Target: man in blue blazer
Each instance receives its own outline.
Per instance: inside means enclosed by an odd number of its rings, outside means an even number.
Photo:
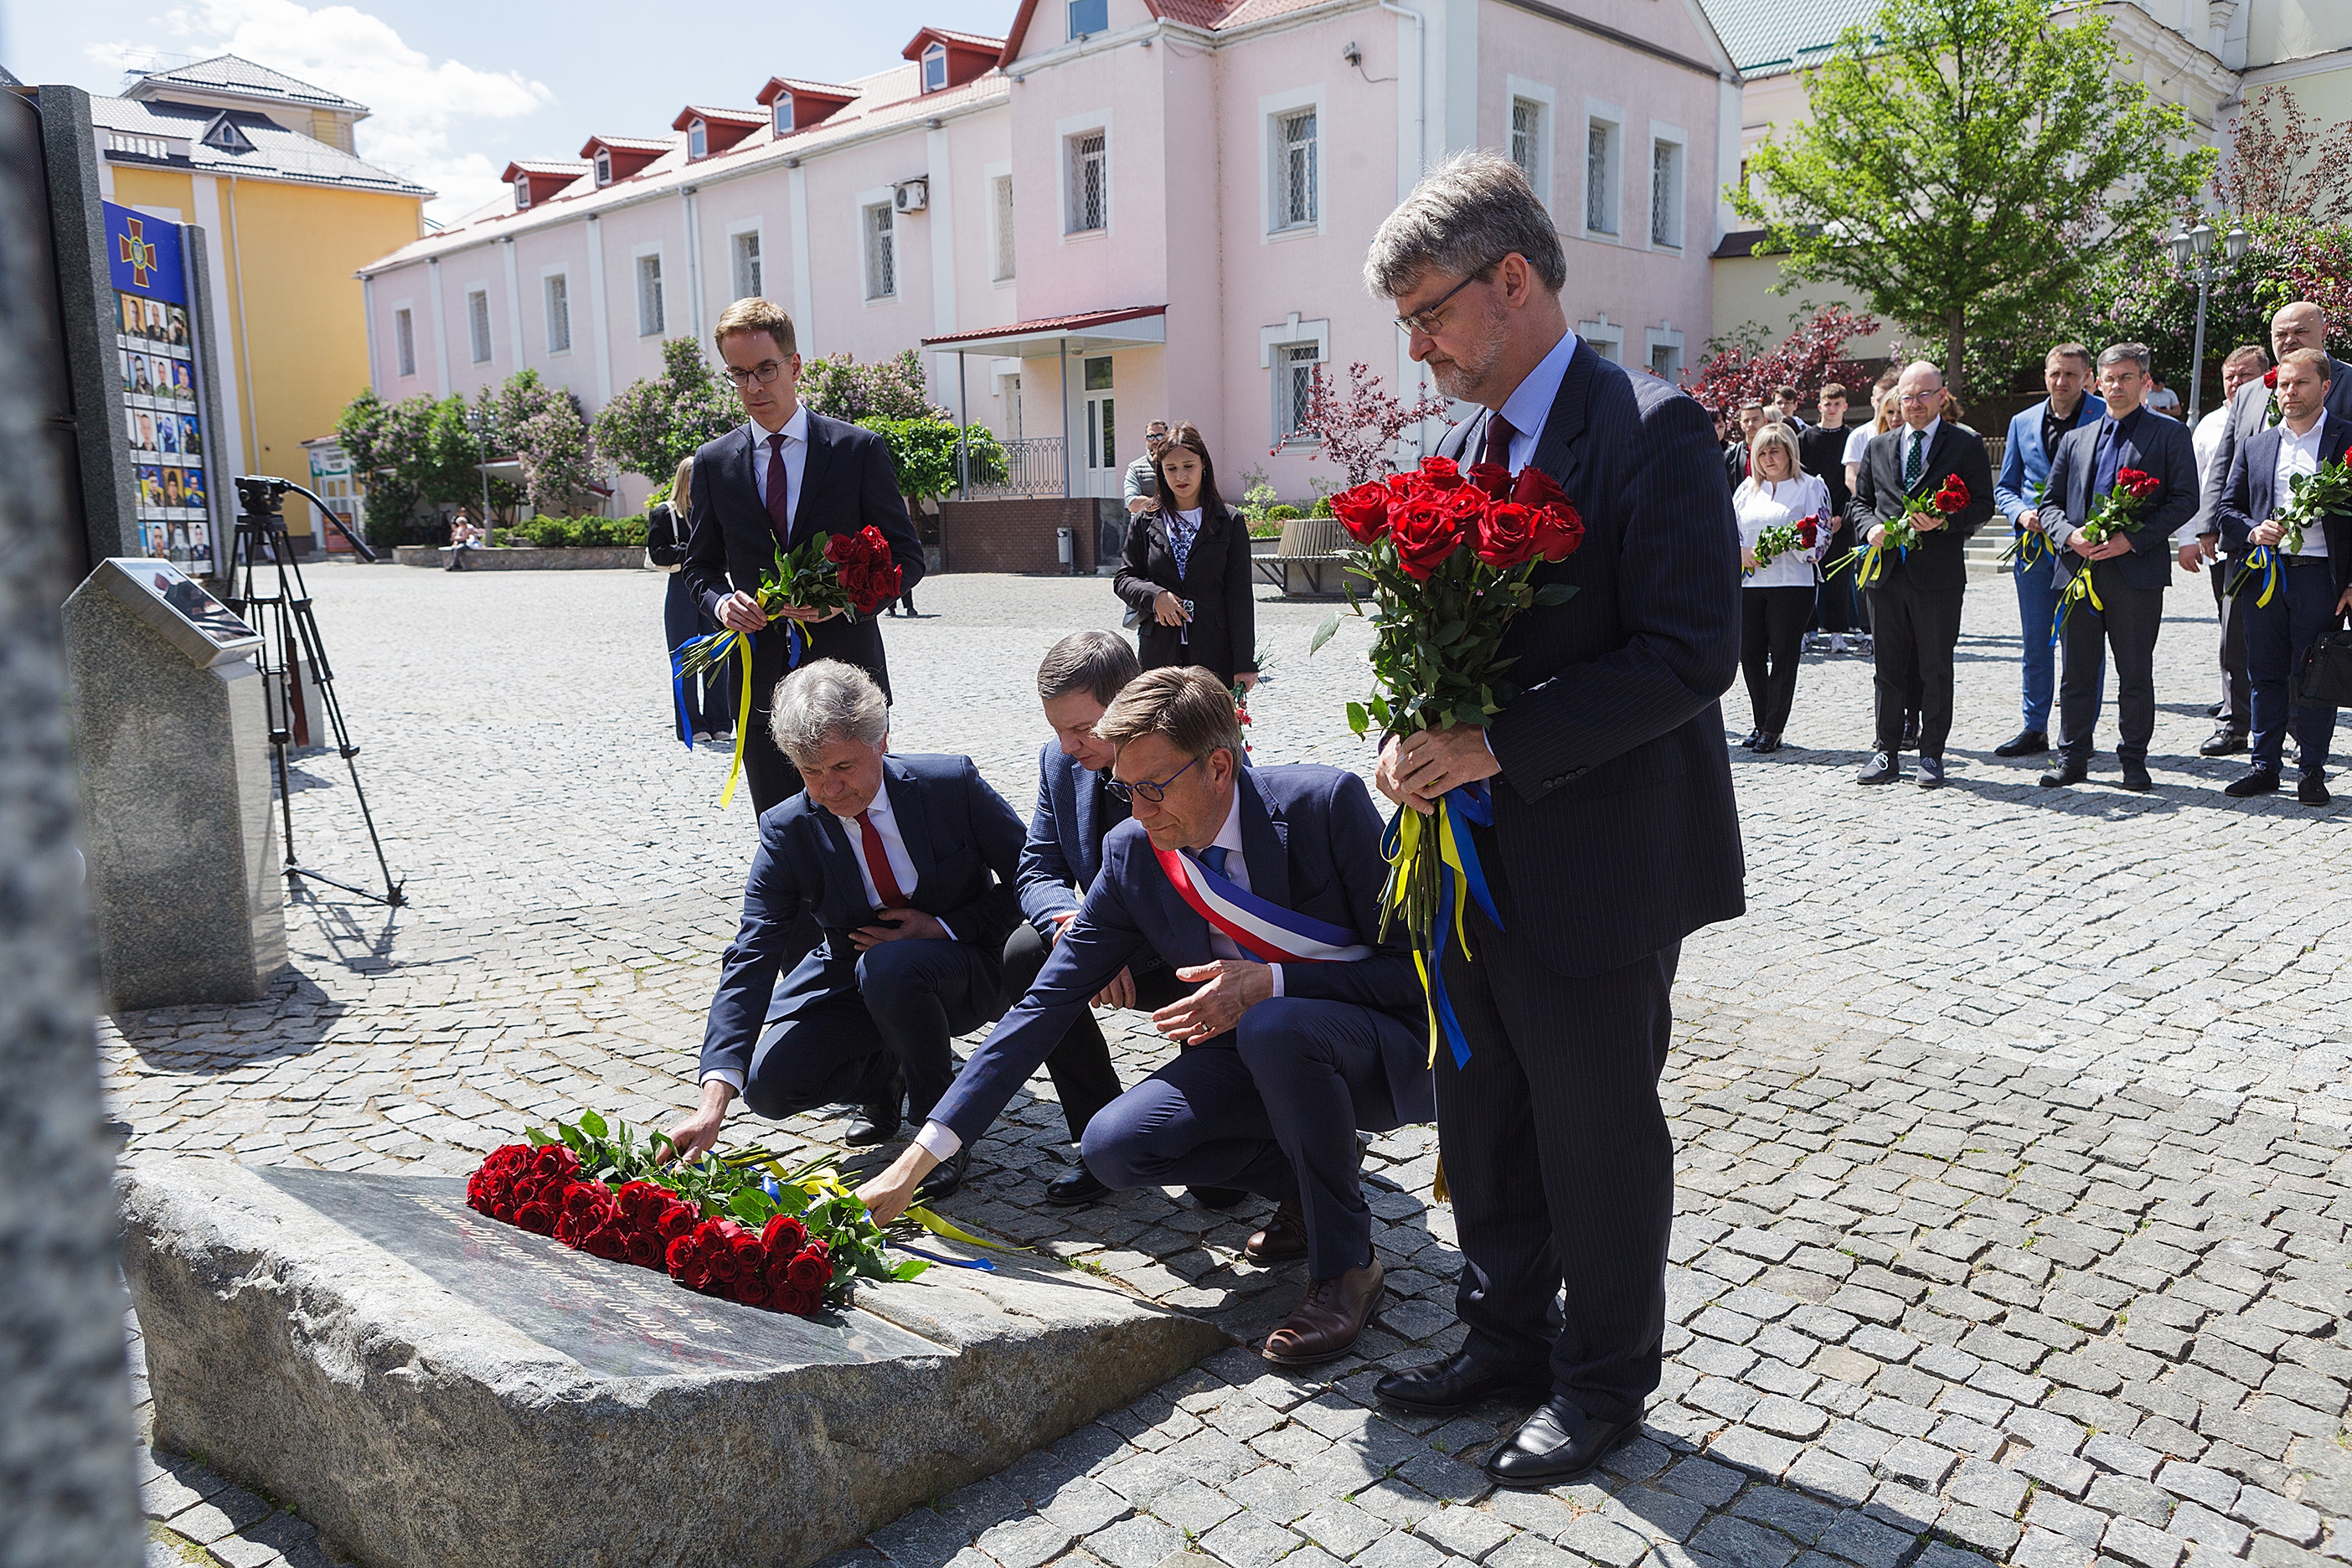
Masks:
[[[2352,421],[2328,411],[2334,365],[2319,350],[2294,350],[2278,364],[2275,389],[2282,422],[2255,432],[2240,449],[2212,514],[2230,558],[2242,563],[2258,545],[2269,547],[2278,562],[2275,587],[2251,574],[2238,588],[2236,612],[2243,617],[2252,700],[2252,772],[2227,786],[2225,794],[2240,800],[2274,792],[2279,786],[2285,731],[2294,729],[2299,753],[2299,801],[2323,806],[2331,799],[2324,779],[2336,717],[2334,706],[2301,702],[2292,690],[2305,654],[2317,637],[2352,608],[2352,509],[2332,510],[2305,529],[2292,551],[2277,517],[2290,500],[2294,478],[2315,474],[2323,465],[2352,462]]]
[[[2095,597],[2075,598],[2064,619],[2059,763],[2038,781],[2044,787],[2063,787],[2086,780],[2104,683],[2103,647],[2111,649],[2117,678],[2118,761],[2124,788],[2142,792],[2153,786],[2145,761],[2156,718],[2152,660],[2173,565],[2172,535],[2200,510],[2200,489],[2191,435],[2184,424],[2145,408],[2151,351],[2140,343],[2111,344],[2099,357],[2100,391],[2108,407],[2101,420],[2077,427],[2061,441],[2049,478],[2048,493],[2063,515],[2043,517],[2068,585],[2087,573]],[[2081,531],[2126,468],[2155,478],[2158,487],[2137,508],[2137,528],[2093,545]]]
[[[1022,838],[1019,819],[964,756],[889,754],[887,701],[870,676],[833,659],[803,664],[778,687],[773,721],[780,747],[807,777],[807,789],[763,815],[738,935],[726,953],[701,1051],[701,1107],[669,1133],[688,1159],[714,1145],[730,1101],[740,1096],[756,1114],[777,1120],[822,1105],[850,1101],[866,1108],[847,1142],[879,1143],[898,1129],[902,1101],[925,1119],[955,1075],[950,1041],[1002,1013],[1001,957],[1005,937],[1019,919],[1013,887]],[[823,944],[801,957],[788,946],[792,925],[805,910],[824,933]],[[933,1183],[933,1196],[954,1191],[968,1170],[968,1152]],[[797,958],[780,987],[778,969]]]
[[[787,606],[772,627],[765,624],[755,602],[762,571],[772,569],[778,553],[830,532],[854,534],[870,524],[884,533],[908,591],[926,570],[923,548],[908,515],[887,443],[875,433],[809,412],[796,397],[801,362],[790,317],[765,299],[736,300],[719,318],[713,337],[748,416],[747,424],[699,447],[694,458],[689,532],[681,573],[702,609],[722,626],[754,635],[751,728],[744,739],[744,770],[756,813],[763,814],[801,788],[801,777],[776,748],[770,732],[771,698],[788,664],[788,620],[799,623],[804,660],[831,658],[865,669],[888,696],[890,682],[877,619]]]
[[[1466,1064],[1436,1053],[1440,1137],[1465,1263],[1455,1306],[1470,1332],[1455,1356],[1379,1382],[1380,1398],[1422,1411],[1451,1412],[1507,1389],[1548,1391],[1551,1399],[1486,1459],[1487,1473],[1507,1486],[1547,1487],[1583,1473],[1634,1431],[1661,1373],[1666,1255],[1673,1208],[1673,1143],[1656,1090],[1670,1044],[1672,984],[1685,935],[1744,911],[1744,863],[1718,699],[1737,672],[1741,618],[1739,541],[1705,410],[1664,381],[1606,361],[1571,331],[1559,300],[1568,265],[1554,223],[1516,165],[1491,151],[1468,151],[1432,171],[1381,227],[1364,264],[1368,288],[1391,306],[1441,392],[1482,408],[1442,440],[1441,455],[1538,470],[1568,494],[1585,525],[1580,548],[1532,580],[1576,586],[1573,598],[1517,616],[1501,648],[1518,691],[1484,728],[1451,727],[1385,743],[1377,780],[1383,793],[1419,812],[1459,787],[1488,791],[1494,825],[1471,828],[1501,920],[1473,907],[1466,928],[1475,963],[1448,942],[1442,977],[1470,1047]]]
[[[2058,441],[2080,425],[2105,417],[2105,401],[2086,390],[2095,373],[2088,347],[2070,342],[2053,348],[2044,360],[2045,399],[2016,415],[2010,422],[2001,468],[1993,487],[1997,510],[2010,521],[2020,553],[2011,564],[2020,612],[2022,641],[2021,730],[2013,739],[1993,748],[1996,755],[2007,758],[2047,753],[2056,663],[2051,634],[2063,584],[2060,567],[2040,512],[2042,492]]]
[[[1148,951],[1164,955],[1190,993],[1154,1014],[1154,1023],[1181,1047],[1176,1058],[1094,1117],[1083,1141],[1086,1163],[1111,1188],[1202,1184],[1235,1186],[1280,1200],[1306,1237],[1309,1285],[1302,1302],[1266,1340],[1263,1354],[1281,1365],[1314,1365],[1346,1353],[1379,1301],[1382,1279],[1360,1179],[1358,1131],[1386,1131],[1433,1116],[1425,1001],[1411,949],[1401,940],[1381,941],[1381,825],[1361,780],[1340,770],[1309,763],[1245,770],[1234,703],[1218,679],[1196,668],[1166,668],[1139,675],[1111,703],[1097,731],[1118,749],[1114,773],[1136,813],[1104,839],[1101,869],[1030,991],[973,1056],[908,1150],[858,1194],[882,1221],[901,1213],[933,1162],[968,1149],[1103,986]]]

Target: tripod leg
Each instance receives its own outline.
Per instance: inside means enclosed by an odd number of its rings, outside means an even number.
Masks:
[[[383,902],[392,908],[405,904],[404,887],[394,878],[370,809],[356,765],[357,748],[351,741],[310,600],[306,596],[294,601],[289,615],[303,654],[315,676],[320,705],[331,729],[339,753],[346,763],[360,813],[386,888]]]

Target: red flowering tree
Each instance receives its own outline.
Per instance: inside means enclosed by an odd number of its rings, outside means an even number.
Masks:
[[[1360,360],[1348,366],[1348,390],[1339,391],[1319,363],[1313,368],[1308,403],[1296,430],[1273,449],[1276,455],[1290,445],[1310,445],[1308,459],[1326,458],[1345,470],[1349,486],[1363,484],[1391,471],[1396,444],[1416,425],[1446,415],[1447,400],[1425,387],[1411,406],[1385,389],[1382,378]]]
[[[1840,305],[1819,309],[1776,346],[1755,350],[1737,342],[1722,347],[1695,370],[1685,371],[1684,387],[1717,417],[1731,417],[1744,401],[1769,402],[1776,387],[1792,384],[1809,395],[1832,380],[1852,386],[1870,379],[1864,366],[1844,353],[1847,343],[1879,331],[1881,323],[1869,314],[1857,314]]]

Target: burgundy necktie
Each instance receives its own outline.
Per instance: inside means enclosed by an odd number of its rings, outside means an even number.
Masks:
[[[1508,470],[1510,467],[1510,445],[1517,434],[1512,426],[1498,411],[1490,416],[1485,435],[1482,461]]]
[[[791,533],[787,472],[782,453],[784,436],[780,432],[768,437],[770,451],[766,493],[766,508],[780,547],[789,550]]]
[[[865,859],[882,909],[906,908],[905,898],[898,886],[882,839],[867,813],[860,812],[856,819],[860,826]]]

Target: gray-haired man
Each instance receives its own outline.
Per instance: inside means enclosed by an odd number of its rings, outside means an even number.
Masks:
[[[1024,837],[1019,820],[965,756],[889,753],[887,701],[865,671],[835,660],[816,660],[793,672],[776,689],[772,738],[805,779],[805,789],[763,814],[738,935],[727,952],[700,1057],[701,1107],[669,1131],[681,1154],[691,1159],[715,1144],[730,1104],[739,1096],[757,1113],[775,1120],[834,1102],[864,1105],[866,1118],[845,1141],[880,1143],[899,1127],[903,1102],[919,1124],[955,1077],[950,1040],[1002,1015],[1001,959],[1005,939],[1021,919],[1013,887]],[[812,912],[825,939],[777,985],[788,931],[803,910]],[[926,1192],[942,1197],[960,1185],[970,1163],[967,1149],[935,1173]]]

